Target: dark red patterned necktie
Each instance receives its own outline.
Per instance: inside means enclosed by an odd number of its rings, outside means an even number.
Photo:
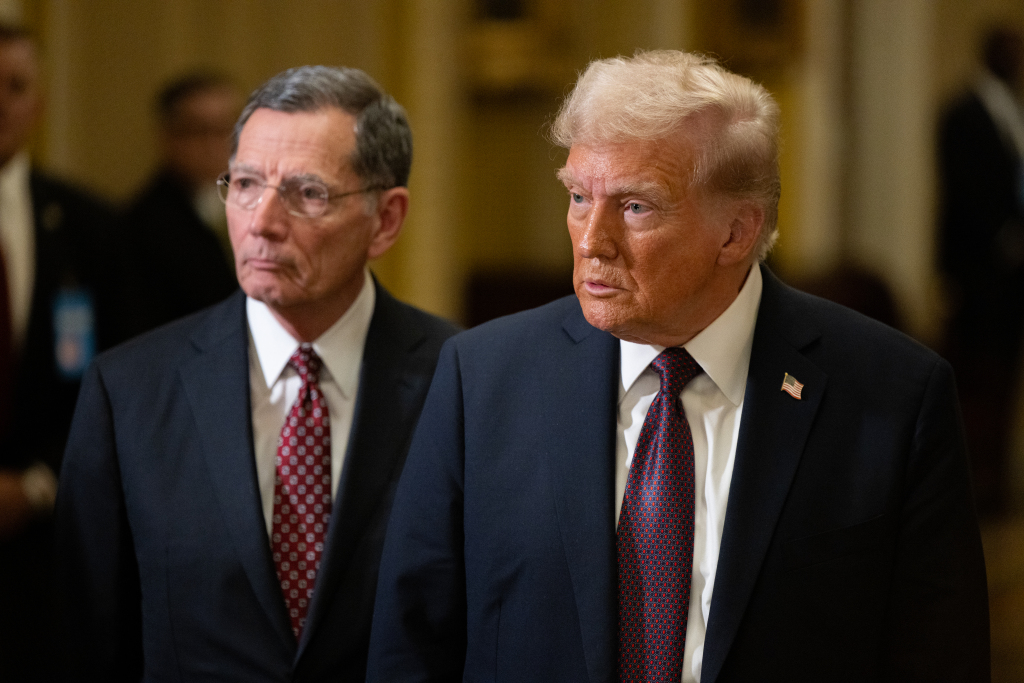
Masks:
[[[309,344],[301,344],[288,362],[295,368],[302,380],[301,388],[282,429],[278,443],[271,540],[273,557],[296,639],[301,637],[320,564],[331,513],[331,477],[330,428],[328,410],[318,383],[322,362]]]
[[[650,364],[661,378],[661,385],[642,426],[629,472],[619,518],[617,537],[619,584],[619,666],[621,683],[679,683],[682,669],[692,569],[694,526],[694,469],[692,436],[679,399],[683,386],[700,372],[700,367],[683,348],[668,348]]]

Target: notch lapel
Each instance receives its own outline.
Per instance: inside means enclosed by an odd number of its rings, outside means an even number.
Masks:
[[[282,641],[294,647],[290,624],[273,564],[263,516],[255,463],[251,424],[247,326],[244,309],[245,297],[240,292],[209,315],[209,324],[197,331],[192,341],[198,352],[193,360],[182,367],[180,373],[188,400],[199,432],[209,473],[223,517],[238,556],[257,598]]]
[[[578,306],[565,321],[566,346],[554,360],[551,395],[545,399],[552,408],[555,428],[550,430],[557,517],[573,587],[590,681],[615,681],[617,677],[618,628],[617,595],[617,566],[614,523],[614,463],[617,395],[618,389],[619,343],[613,336],[589,326]]]
[[[389,486],[397,480],[414,426],[410,416],[417,407],[417,396],[424,398],[433,375],[430,359],[421,359],[415,350],[426,334],[404,319],[402,309],[386,291],[376,284],[377,303],[365,343],[358,393],[349,440],[335,498],[323,559],[297,657],[301,658],[310,640],[325,617],[362,537],[370,527],[374,513],[385,501]],[[354,622],[362,615],[350,615]]]
[[[762,268],[764,287],[756,328],[744,401],[743,412],[704,649],[702,679],[703,683],[715,683],[735,636],[752,593],[826,386],[827,375],[799,352],[820,335],[811,324],[788,307],[785,287],[766,268]],[[804,385],[800,401],[780,389],[785,373],[795,376]]]

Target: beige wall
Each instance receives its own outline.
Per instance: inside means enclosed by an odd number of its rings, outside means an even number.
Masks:
[[[979,36],[991,25],[997,23],[1009,23],[1024,28],[1024,3],[1019,0],[936,0],[936,47],[932,73],[937,95],[941,101],[945,101],[973,77],[977,66],[977,44]]]
[[[286,67],[304,63],[345,63],[369,69],[383,81],[395,80],[381,45],[389,44],[374,29],[382,22],[375,3],[351,2],[276,3],[244,0],[141,2],[126,0],[52,0],[35,3],[33,14],[47,54],[50,74],[49,107],[42,159],[53,168],[81,180],[110,198],[123,199],[137,187],[153,164],[152,98],[162,83],[171,76],[195,67],[214,67],[230,74],[247,90]]]

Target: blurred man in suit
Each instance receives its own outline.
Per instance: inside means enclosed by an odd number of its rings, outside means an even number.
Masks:
[[[67,450],[57,504],[58,542],[71,678],[81,680],[362,681],[379,557],[393,492],[443,342],[453,331],[452,325],[393,299],[370,275],[366,264],[395,243],[408,209],[411,135],[403,109],[361,70],[301,67],[276,76],[252,94],[237,124],[229,172],[220,178],[241,292],[208,309],[136,339],[100,357],[86,376]]]
[[[131,257],[125,259],[124,291],[126,318],[122,320],[123,336],[129,337],[219,302],[237,289],[223,205],[218,198],[216,180],[227,166],[233,128],[243,101],[232,81],[215,73],[200,72],[183,75],[166,85],[157,97],[160,160],[157,172],[128,208],[119,231],[118,244]]]
[[[0,24],[0,558],[0,678],[6,681],[51,680],[52,612],[50,608],[51,518],[56,479],[82,375],[96,350],[111,342],[112,294],[106,280],[114,265],[108,241],[113,218],[108,209],[92,198],[32,167],[26,148],[41,113],[41,85],[37,53],[29,33],[19,28]]]
[[[381,566],[367,680],[376,682],[473,680],[704,683],[735,681],[982,681],[988,678],[988,614],[982,549],[972,507],[952,372],[935,354],[899,333],[851,311],[784,286],[762,263],[775,237],[778,196],[778,107],[765,89],[699,55],[666,51],[594,62],[584,72],[553,125],[553,137],[570,151],[559,176],[569,193],[568,226],[575,257],[575,296],[469,330],[446,343],[396,496]]]
[[[1019,98],[1024,72],[1024,38],[1019,31],[1001,25],[988,33],[982,47],[982,68],[972,88],[955,101],[944,113],[939,132],[940,210],[940,262],[951,290],[951,313],[946,348],[958,378],[979,506],[984,512],[1004,511],[1009,491],[1007,468],[1024,329],[1024,109]]]

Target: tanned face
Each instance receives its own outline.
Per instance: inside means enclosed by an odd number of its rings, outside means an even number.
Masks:
[[[690,178],[695,149],[689,136],[681,132],[663,140],[573,145],[559,176],[568,189],[570,200],[567,223],[574,250],[574,286],[585,316],[592,325],[629,341],[667,346],[682,345],[718,317],[737,295],[753,260],[752,249],[763,215],[747,203],[709,194],[691,187]]]

